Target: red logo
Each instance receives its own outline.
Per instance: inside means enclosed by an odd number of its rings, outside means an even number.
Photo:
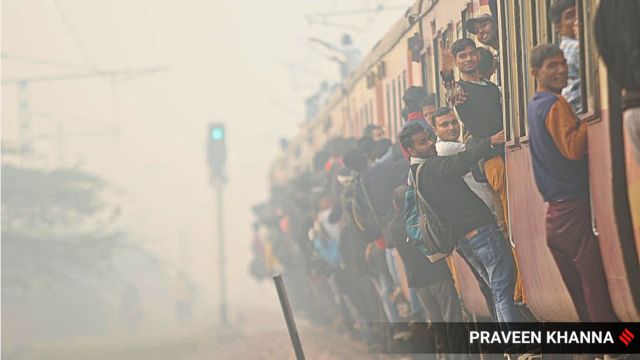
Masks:
[[[630,332],[626,327],[623,332],[620,334],[619,339],[626,345],[624,346],[628,346],[634,338],[634,334]]]

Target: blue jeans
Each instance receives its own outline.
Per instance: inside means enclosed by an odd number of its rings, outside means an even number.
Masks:
[[[410,306],[412,319],[419,321],[425,321],[425,312],[419,300],[416,290],[413,288],[409,288],[409,296],[408,301]],[[385,252],[387,265],[389,270],[389,272],[396,287],[401,287],[399,276],[397,272],[396,261],[392,249],[387,248]],[[406,267],[404,271],[408,271]]]
[[[503,235],[495,223],[477,228],[478,233],[469,239],[465,237],[460,239],[457,249],[458,253],[463,257],[474,267],[491,290],[498,322],[520,322],[521,318],[513,299],[515,284],[515,267],[511,252]]]
[[[391,295],[393,291],[393,281],[387,272],[377,275],[377,282],[378,288],[382,302],[384,311],[386,315],[389,322],[392,323],[400,322],[401,320],[395,305],[391,300]]]

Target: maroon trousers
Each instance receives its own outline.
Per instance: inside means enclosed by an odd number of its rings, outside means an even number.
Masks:
[[[614,322],[619,321],[613,310],[609,295],[609,291],[602,262],[598,240],[592,231],[589,199],[583,200],[570,200],[558,202],[549,202],[546,218],[546,224],[547,242],[577,311],[580,321],[585,322]]]

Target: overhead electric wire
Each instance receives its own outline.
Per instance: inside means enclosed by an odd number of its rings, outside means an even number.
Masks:
[[[54,4],[59,15],[62,20],[69,35],[82,54],[82,55],[87,63],[92,69],[96,69],[95,65],[88,53],[88,52],[78,37],[71,23],[68,18],[60,0],[53,0]]]
[[[94,69],[86,65],[64,62],[60,61],[43,59],[24,56],[16,56],[2,53],[1,57],[4,60],[26,63],[30,64],[48,66],[61,68],[83,70],[92,70]]]
[[[169,67],[157,67],[159,68],[137,69],[130,69],[106,71],[100,70],[86,73],[68,74],[38,76],[27,78],[10,78],[2,80],[2,85],[18,84],[28,82],[28,83],[43,82],[89,78],[100,77],[115,77],[138,76],[167,71]]]

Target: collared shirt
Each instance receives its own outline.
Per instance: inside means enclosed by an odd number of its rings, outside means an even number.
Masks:
[[[561,40],[560,47],[564,54],[568,67],[568,85],[562,90],[562,94],[569,103],[575,113],[579,113],[582,107],[581,104],[581,94],[580,71],[580,52],[579,41],[562,35]]]

